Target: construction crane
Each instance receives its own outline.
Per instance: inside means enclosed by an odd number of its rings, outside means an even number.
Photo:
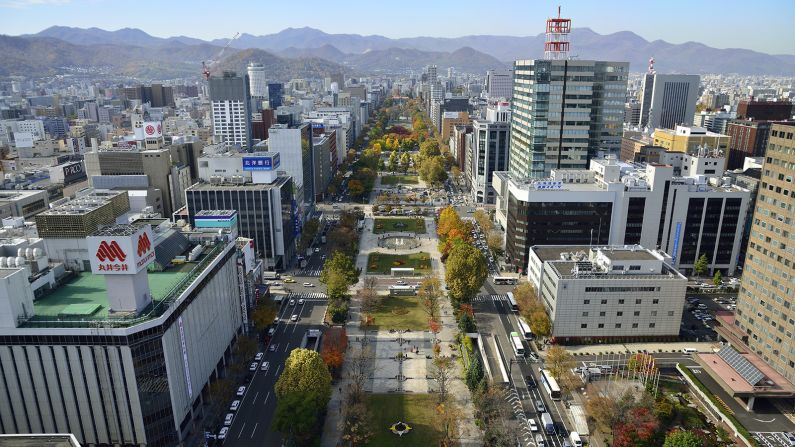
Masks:
[[[206,61],[202,61],[202,73],[206,80],[208,80],[210,76],[210,71],[213,65],[214,65],[220,61],[221,57],[225,51],[240,34],[238,31],[226,44],[215,57],[214,59]]]

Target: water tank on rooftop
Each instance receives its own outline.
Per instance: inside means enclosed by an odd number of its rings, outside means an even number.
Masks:
[[[26,262],[26,259],[23,257],[18,257],[16,258],[15,259],[15,263],[16,267],[21,267],[25,266]]]

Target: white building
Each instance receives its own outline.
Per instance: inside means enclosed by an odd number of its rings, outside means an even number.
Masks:
[[[252,62],[248,64],[247,69],[249,84],[249,89],[251,97],[265,99],[263,98],[268,98],[268,91],[266,75],[264,66],[259,63]]]
[[[528,274],[552,320],[552,336],[558,344],[627,342],[656,340],[677,340],[679,333],[688,279],[670,265],[671,259],[667,254],[637,246],[610,246],[598,247],[564,245],[560,246],[531,246]]]
[[[512,98],[513,88],[513,70],[507,69],[500,70],[488,70],[486,74],[485,83],[485,88],[484,92],[488,98],[493,100],[504,99],[509,100]]]
[[[233,72],[224,72],[223,77],[210,77],[209,85],[214,142],[224,143],[230,146],[250,147],[251,143],[250,138],[251,133],[250,100],[248,79],[239,77]]]
[[[508,168],[510,141],[510,110],[508,102],[501,102],[487,108],[485,119],[475,119],[472,123],[472,132],[468,137],[468,147],[466,151],[465,166],[465,176],[474,203],[494,203],[496,194],[492,186],[492,179],[494,171],[504,171]]]
[[[699,75],[682,75],[647,73],[644,77],[641,98],[640,123],[641,127],[673,129],[677,124],[687,124],[692,122],[699,93],[700,79]]]
[[[696,156],[680,153],[665,153],[660,164],[634,165],[617,162],[614,157],[591,160],[590,170],[553,170],[551,178],[540,180],[519,178],[503,172],[495,172],[493,185],[498,195],[496,203],[496,219],[506,230],[506,255],[514,271],[525,271],[530,247],[534,245],[559,245],[563,244],[626,245],[638,244],[663,250],[672,256],[672,266],[679,270],[692,270],[695,261],[703,254],[707,257],[710,269],[721,269],[724,274],[735,274],[751,192],[723,176],[724,157],[705,153]]]

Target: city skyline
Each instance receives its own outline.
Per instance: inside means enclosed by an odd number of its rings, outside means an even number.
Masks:
[[[7,35],[33,34],[54,25],[85,28],[94,27],[110,30],[137,28],[157,37],[186,36],[207,40],[226,38],[237,32],[259,35],[273,34],[287,28],[312,27],[331,34],[380,35],[391,38],[424,36],[439,37],[458,37],[468,35],[492,35],[533,36],[543,32],[543,19],[556,14],[557,3],[531,9],[517,0],[503,2],[504,11],[515,11],[495,21],[483,21],[465,5],[478,6],[475,2],[457,2],[454,9],[444,2],[429,4],[412,0],[400,4],[407,11],[419,8],[425,14],[414,14],[411,21],[395,21],[385,15],[382,21],[371,15],[350,27],[350,20],[355,20],[372,6],[357,0],[324,10],[324,15],[294,15],[289,4],[251,5],[235,0],[221,10],[214,8],[212,14],[205,14],[212,4],[202,1],[191,3],[191,9],[181,2],[165,3],[142,1],[138,6],[142,11],[154,6],[160,12],[139,20],[128,14],[118,14],[117,4],[103,0],[0,0],[0,26]],[[742,48],[772,54],[795,54],[790,44],[795,38],[795,29],[787,25],[787,11],[795,12],[795,5],[781,0],[763,1],[759,8],[745,9],[742,15],[734,14],[732,5],[745,6],[738,1],[723,2],[723,8],[712,8],[709,3],[680,3],[688,9],[672,7],[670,2],[664,4],[646,3],[642,12],[636,12],[637,4],[626,0],[613,1],[607,6],[581,0],[559,1],[564,16],[572,18],[575,28],[589,28],[602,35],[628,30],[650,41],[661,40],[672,43],[696,42],[717,48]],[[441,23],[436,19],[440,14],[449,18]],[[776,9],[780,14],[770,15],[768,11]],[[322,7],[319,2],[309,2],[311,10],[312,4]],[[672,20],[676,21],[677,27],[668,26]],[[765,23],[764,27],[748,24]],[[249,11],[244,15],[237,14],[242,10]],[[731,29],[731,33],[715,31]],[[706,25],[704,20],[706,16],[710,18]]]

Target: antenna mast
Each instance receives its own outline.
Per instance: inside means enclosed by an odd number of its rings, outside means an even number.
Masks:
[[[561,18],[561,9],[559,5],[557,18],[549,18],[546,22],[546,39],[545,44],[544,59],[551,60],[565,60],[569,58],[570,44],[568,39],[571,31],[571,19],[565,18]]]

